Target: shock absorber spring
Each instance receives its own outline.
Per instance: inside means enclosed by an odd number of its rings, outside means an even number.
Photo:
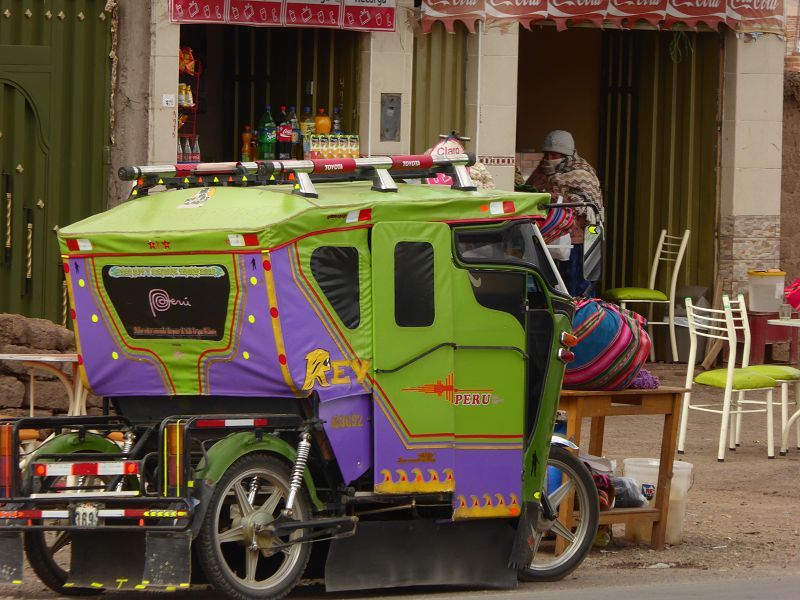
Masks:
[[[293,507],[296,496],[299,491],[302,484],[307,461],[311,447],[311,436],[308,431],[304,431],[300,436],[295,462],[290,482],[290,486],[285,508],[285,512],[287,516],[291,516],[293,511]]]
[[[133,447],[134,441],[134,436],[133,432],[129,431],[124,434],[124,440],[123,445],[121,450],[123,455],[128,455]],[[124,477],[121,477],[117,483],[116,487],[116,491],[122,491],[124,486]]]

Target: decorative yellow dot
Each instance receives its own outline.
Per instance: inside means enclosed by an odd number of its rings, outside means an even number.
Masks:
[[[256,277],[252,276],[250,279],[250,281],[251,285],[255,286],[257,284],[257,280]]]
[[[78,282],[79,287],[83,288],[84,286],[85,288],[85,283],[84,279],[79,279]]]
[[[118,360],[119,356],[117,352],[115,351],[113,351],[111,355],[114,360]]]
[[[246,360],[249,360],[250,357],[249,352],[245,351],[242,353],[242,357]]]
[[[251,324],[255,322],[255,318],[254,315],[249,315],[248,318],[248,320]]]
[[[93,323],[97,323],[99,320],[99,319],[98,315],[94,314],[91,316],[91,320]]]

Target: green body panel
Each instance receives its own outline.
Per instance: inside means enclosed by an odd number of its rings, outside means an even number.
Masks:
[[[535,429],[527,443],[523,461],[523,485],[522,496],[525,501],[539,500],[539,493],[544,487],[546,472],[546,465],[552,437],[564,373],[565,365],[558,357],[558,352],[561,346],[556,342],[552,344],[550,354],[550,367],[548,371],[542,394],[542,399]],[[562,332],[572,332],[571,323],[567,317],[562,314],[554,314],[554,339],[559,340]]]
[[[410,360],[442,344],[451,344],[454,340],[454,317],[451,303],[452,295],[450,248],[452,236],[451,230],[446,224],[436,223],[380,223],[373,228],[372,247],[373,308],[375,312],[374,338],[375,370],[394,370]],[[376,373],[376,379],[384,392],[390,398],[399,418],[411,434],[425,437],[430,443],[451,442],[455,425],[452,407],[444,397],[426,396],[406,389],[446,380],[454,371],[454,350],[449,347],[440,347],[425,357],[393,373]],[[399,327],[395,320],[395,247],[397,240],[430,243],[434,249],[434,321],[430,327]]]
[[[149,241],[169,241],[169,252],[230,251],[227,234],[258,233],[259,247],[271,249],[314,233],[368,226],[381,221],[444,221],[481,220],[492,218],[488,211],[490,202],[505,200],[514,201],[515,211],[502,217],[521,216],[544,217],[546,211],[538,208],[540,203],[549,201],[549,195],[484,190],[473,192],[461,192],[442,186],[398,184],[399,193],[372,192],[370,182],[326,184],[320,198],[312,199],[293,194],[287,186],[240,188],[217,187],[197,189],[173,190],[138,198],[59,230],[62,253],[67,253],[66,238],[89,238],[93,246],[92,253],[142,253],[149,256],[162,253],[162,249],[150,249]],[[371,210],[370,222],[348,222],[347,215],[350,211]]]
[[[232,464],[241,457],[254,452],[265,452],[279,455],[293,464],[295,459],[296,453],[295,449],[286,442],[274,435],[265,435],[258,440],[253,432],[241,432],[230,435],[216,443],[210,448],[194,472],[194,478],[204,480],[212,484],[216,484]],[[304,480],[312,503],[318,508],[322,508],[323,504],[317,496],[316,487],[308,470],[306,470]]]

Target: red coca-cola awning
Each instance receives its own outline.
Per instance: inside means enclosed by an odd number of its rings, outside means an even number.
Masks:
[[[469,31],[474,31],[476,22],[483,21],[492,24],[519,23],[526,27],[541,21],[554,22],[559,30],[573,24],[586,22],[601,26],[607,24],[630,29],[642,22],[667,29],[677,24],[694,28],[703,25],[716,30],[723,24],[737,31],[751,32],[756,31],[785,34],[785,21],[784,0],[422,0],[422,26],[424,31],[429,31],[435,21],[441,21],[448,31],[453,31],[456,21],[462,22]]]
[[[396,0],[169,0],[169,16],[171,22],[188,24],[209,23],[261,26],[305,27],[320,27],[364,31],[395,31]]]

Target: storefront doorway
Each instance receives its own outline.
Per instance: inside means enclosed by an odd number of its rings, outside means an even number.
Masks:
[[[542,27],[531,31],[520,29],[519,56],[517,139],[518,163],[530,171],[539,159],[536,152],[548,130],[565,128],[573,133],[578,152],[597,169],[606,202],[607,248],[603,287],[645,284],[659,234],[664,227],[675,236],[691,228],[690,244],[679,283],[713,287],[716,262],[717,191],[721,37],[718,33],[671,32],[574,28],[558,33],[554,27]],[[658,285],[666,287],[666,272]]]
[[[178,133],[184,140],[197,134],[203,162],[238,160],[241,154],[242,134],[248,125],[255,130],[267,104],[271,104],[273,115],[277,115],[280,106],[294,107],[299,118],[306,106],[315,116],[321,107],[331,117],[336,108],[341,116],[341,129],[346,134],[358,134],[359,42],[364,33],[337,29],[257,27],[211,24],[185,25],[181,26],[181,48],[191,48],[193,57],[200,63],[199,92],[193,106],[179,108],[179,118],[182,123]],[[196,79],[182,74],[180,80],[191,85]]]

